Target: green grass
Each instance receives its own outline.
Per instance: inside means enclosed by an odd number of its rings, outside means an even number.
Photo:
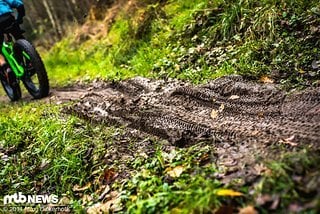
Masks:
[[[100,144],[104,144],[104,140],[109,138],[109,134],[113,134],[103,127],[97,126],[93,127],[76,118],[71,116],[61,115],[59,107],[44,104],[34,103],[20,103],[18,104],[1,106],[0,127],[1,144],[0,145],[2,151],[9,156],[7,161],[0,160],[1,168],[0,172],[1,176],[0,183],[1,196],[14,193],[18,190],[26,194],[50,192],[59,195],[66,195],[71,198],[74,198],[73,188],[75,184],[82,185],[88,182],[92,171],[100,164],[93,161],[89,162],[85,159],[85,155],[90,148],[98,148]]]
[[[317,59],[319,51],[319,46],[315,30],[320,21],[316,11],[320,10],[317,1],[306,2],[282,1],[262,1],[258,3],[253,1],[241,1],[235,0],[231,2],[219,1],[191,1],[169,1],[165,4],[151,4],[142,6],[131,14],[119,13],[107,36],[99,40],[89,40],[80,44],[74,43],[74,37],[70,35],[57,44],[48,52],[44,54],[44,60],[49,72],[49,76],[52,81],[52,85],[61,85],[70,84],[76,80],[90,80],[97,78],[117,80],[139,75],[148,77],[159,78],[173,77],[198,83],[221,76],[234,73],[246,75],[257,78],[266,75],[279,74],[274,77],[279,82],[288,82],[293,85],[300,84],[309,84],[311,79],[317,81],[319,77],[319,73],[311,69],[311,61]],[[216,52],[217,48],[222,50]]]
[[[52,85],[64,85],[69,84],[79,79],[83,79],[88,80],[96,78],[111,79],[122,79],[138,75],[145,76],[159,77],[158,73],[153,71],[155,65],[168,55],[172,54],[176,42],[171,43],[171,37],[182,29],[188,23],[193,19],[193,13],[206,7],[208,1],[172,1],[163,7],[157,4],[146,8],[142,8],[130,19],[126,14],[120,13],[110,30],[107,37],[99,41],[89,41],[79,45],[74,44],[72,34],[55,45],[49,52],[43,54],[44,61],[46,65]],[[137,39],[140,28],[144,28],[149,29],[149,32],[144,32],[143,36]],[[152,20],[144,19],[140,20],[138,16],[142,14]],[[186,79],[191,79],[187,73]]]
[[[134,167],[139,171],[122,187],[125,191],[124,198],[127,203],[129,213],[153,213],[161,210],[162,213],[168,213],[173,210],[179,211],[181,213],[190,213],[191,210],[208,211],[212,208],[218,207],[222,200],[214,192],[222,187],[221,183],[211,176],[218,171],[212,163],[202,168],[200,162],[202,157],[210,152],[210,148],[207,146],[202,147],[201,144],[187,149],[181,149],[173,150],[169,153],[158,150],[153,157],[143,162],[139,161],[133,163]],[[177,169],[179,166],[183,170],[182,174],[176,177],[172,177],[168,172]]]

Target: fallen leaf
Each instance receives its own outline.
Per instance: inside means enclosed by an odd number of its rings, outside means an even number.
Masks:
[[[218,114],[218,111],[213,109],[214,110],[212,110],[210,115],[212,119],[213,119],[217,118]]]
[[[123,209],[121,202],[120,194],[118,193],[116,194],[112,194],[114,197],[104,203],[102,203],[100,202],[93,205],[87,209],[87,213],[89,214],[106,213],[112,213],[117,212]]]
[[[68,197],[64,196],[63,197],[59,199],[59,203],[57,204],[62,205],[70,205],[71,201]]]
[[[258,213],[253,206],[246,206],[248,207],[240,208],[239,210],[239,214],[258,214]]]
[[[180,176],[183,172],[185,170],[183,166],[177,166],[173,168],[168,168],[167,173],[168,174],[172,177],[175,178],[180,177]]]
[[[214,110],[212,110],[210,115],[212,119],[215,119],[218,115],[220,113],[224,110],[225,107],[224,104],[221,104],[218,110],[212,109]]]
[[[105,169],[104,172],[104,181],[108,184],[110,184],[113,180],[114,182],[114,180],[118,175],[115,170],[114,168],[108,168],[110,169]]]
[[[88,204],[89,203],[93,200],[92,196],[85,194],[82,198],[82,205]]]
[[[260,78],[260,82],[265,83],[274,83],[274,80],[267,76],[263,76]]]
[[[101,194],[98,199],[101,200],[103,200],[107,194],[110,190],[110,186],[108,185],[107,185],[104,190]]]
[[[73,187],[73,191],[78,192],[79,192],[89,189],[91,187],[91,183],[90,182],[85,185],[86,186],[81,187],[77,184]]]
[[[272,205],[270,207],[271,210],[276,210],[278,207],[280,203],[280,196],[276,195],[272,198],[274,199]]]
[[[262,206],[272,210],[276,210],[278,208],[280,201],[280,196],[275,194],[276,195],[263,194],[265,195],[261,195],[256,198],[256,203],[258,206]]]
[[[279,141],[280,143],[289,145],[294,147],[298,145],[299,144],[292,141],[295,139],[295,136],[293,135],[290,137]]]
[[[256,164],[254,167],[255,173],[258,175],[260,175],[267,171],[269,169],[262,163],[258,163],[260,164]]]
[[[269,202],[273,200],[272,199],[271,195],[267,194],[263,195],[259,195],[256,199],[256,203],[258,206],[262,206],[268,203],[271,203]]]
[[[225,108],[224,104],[221,104],[219,108],[219,112],[221,113],[224,109]]]
[[[233,196],[231,197],[236,196],[240,196],[244,195],[240,192],[235,191],[230,189],[220,189],[216,191],[216,195],[221,196]]]
[[[235,100],[240,98],[240,96],[236,95],[231,95],[229,98],[229,100]]]

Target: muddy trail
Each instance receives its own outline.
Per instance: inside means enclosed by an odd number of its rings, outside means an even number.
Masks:
[[[224,178],[226,182],[236,177],[243,177],[249,182],[257,173],[256,167],[260,161],[269,159],[276,160],[283,152],[297,151],[307,148],[313,150],[318,150],[320,139],[320,88],[311,88],[295,93],[287,93],[279,89],[277,85],[271,84],[260,84],[245,80],[239,76],[229,76],[212,81],[206,84],[196,86],[176,80],[153,80],[139,77],[119,82],[109,82],[97,81],[88,86],[78,86],[72,89],[62,89],[54,91],[50,101],[61,102],[73,100],[72,104],[65,108],[66,113],[73,114],[90,121],[101,124],[118,126],[133,130],[138,130],[142,139],[145,134],[167,140],[173,147],[188,147],[201,142],[212,146],[215,158],[214,162],[225,172]]]
[[[172,147],[189,147],[201,142],[211,146],[213,151],[214,161],[220,169],[225,172],[223,177],[227,182],[236,177],[242,177],[248,182],[258,174],[256,167],[263,160],[277,160],[283,153],[302,150],[307,148],[318,152],[320,141],[320,87],[306,89],[295,93],[287,93],[274,84],[260,84],[246,80],[239,76],[230,76],[214,80],[205,84],[196,86],[176,80],[153,80],[140,77],[118,82],[95,81],[89,85],[79,85],[67,88],[53,89],[50,96],[46,101],[60,104],[72,101],[71,105],[67,105],[64,109],[64,113],[76,115],[86,120],[96,123],[121,127],[125,127],[131,133],[135,133],[136,137],[143,139],[150,136],[166,140]],[[125,145],[121,144],[116,149],[126,153]],[[136,149],[140,150],[147,147],[139,144]],[[126,140],[130,141],[130,136],[126,136]],[[119,157],[125,154],[119,153]]]
[[[54,91],[55,98],[61,101],[72,100],[78,100],[75,104],[67,108],[67,112],[75,114],[92,121],[113,125],[129,127],[166,139],[174,145],[184,147],[199,141],[207,140],[217,143],[229,143],[236,146],[249,144],[253,146],[262,147],[281,142],[292,146],[307,145],[305,144],[316,145],[320,140],[320,88],[308,89],[297,93],[287,94],[279,89],[274,85],[262,85],[244,80],[238,76],[221,78],[204,85],[196,86],[174,80],[169,81],[157,80],[157,81],[139,77],[125,81],[113,83],[103,82],[95,82],[88,88],[81,88]]]

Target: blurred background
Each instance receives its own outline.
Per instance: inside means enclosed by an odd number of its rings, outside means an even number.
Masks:
[[[25,19],[24,27],[27,32],[27,37],[34,40],[42,36],[46,36],[49,41],[53,41],[62,38],[68,28],[72,23],[78,24],[82,24],[88,19],[88,15],[95,19],[104,19],[104,11],[115,1],[113,0],[48,0],[28,0],[24,2],[25,6],[27,15]]]
[[[70,84],[77,79],[123,79],[137,75],[158,78],[165,78],[169,77],[187,80],[197,83],[229,74],[239,74],[248,76],[264,82],[277,82],[289,87],[318,85],[320,73],[318,67],[320,43],[320,8],[318,0],[302,1],[286,0],[263,0],[258,2],[253,0],[97,0],[25,0],[26,15],[23,27],[26,31],[26,37],[34,43],[43,58],[53,84]]]

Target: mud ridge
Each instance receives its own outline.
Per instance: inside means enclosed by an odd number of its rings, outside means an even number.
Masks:
[[[68,111],[93,121],[102,122],[106,124],[114,124],[139,129],[148,133],[168,139],[177,139],[177,136],[170,136],[184,131],[195,137],[200,136],[206,136],[216,141],[232,141],[237,142],[252,141],[264,143],[271,143],[283,139],[295,139],[296,143],[317,143],[320,138],[319,130],[320,112],[320,88],[315,88],[292,94],[287,94],[279,89],[274,84],[262,85],[244,80],[238,76],[231,76],[218,79],[207,84],[199,86],[193,86],[187,83],[176,81],[152,80],[139,77],[125,81],[109,84],[101,84],[102,87],[93,87],[92,92],[88,92],[76,103],[67,109]]]

